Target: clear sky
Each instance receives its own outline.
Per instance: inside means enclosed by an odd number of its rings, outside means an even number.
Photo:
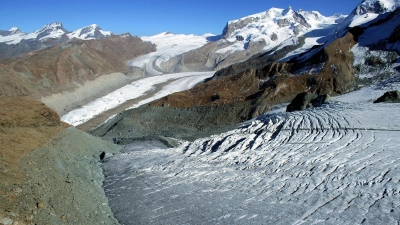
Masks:
[[[315,10],[328,17],[336,13],[349,14],[362,0],[279,0],[275,1],[271,0],[0,0],[0,30],[8,30],[15,25],[25,32],[32,32],[51,22],[61,22],[66,30],[72,31],[91,24],[97,24],[104,30],[118,34],[129,32],[133,35],[143,36],[154,35],[166,31],[178,34],[194,34],[201,35],[205,33],[221,34],[224,27],[229,20],[234,20],[249,15],[265,11],[272,7],[285,8],[292,6],[294,10]]]

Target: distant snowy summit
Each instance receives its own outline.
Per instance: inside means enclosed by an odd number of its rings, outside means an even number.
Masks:
[[[67,35],[71,38],[76,38],[84,40],[97,39],[102,39],[110,36],[114,34],[113,33],[109,31],[103,31],[97,24],[93,24],[80,29],[79,29]]]
[[[286,9],[276,8],[272,8],[266,11],[245,17],[237,20],[229,21],[223,31],[222,37],[232,42],[236,40],[241,41],[245,41],[254,40],[252,41],[264,40],[267,44],[273,42],[279,43],[284,40],[293,36],[298,36],[315,29],[321,29],[341,22],[346,16],[341,14],[336,14],[332,16],[328,17],[322,15],[316,11],[307,11],[301,10],[295,11],[291,6]]]
[[[9,45],[13,45],[21,43],[23,41],[31,41],[45,42],[49,40],[53,41],[58,40],[62,42],[75,38],[84,40],[97,39],[102,39],[107,37],[113,35],[113,33],[109,31],[103,31],[98,25],[94,24],[77,30],[72,32],[66,30],[61,23],[55,22],[57,23],[51,23],[44,26],[41,29],[31,33],[26,33],[22,32],[18,27],[14,27],[7,31],[0,30],[0,43],[4,43]]]
[[[400,1],[398,0],[364,0],[358,5],[346,19],[344,23],[343,22],[344,25],[349,27],[362,26],[363,24],[367,24],[368,22],[373,20],[379,16],[379,15],[387,13],[392,12],[399,7],[400,7]]]
[[[400,1],[398,0],[365,0],[354,10],[353,14],[359,15],[363,15],[368,13],[381,14],[388,12],[392,12],[393,11],[400,6]]]

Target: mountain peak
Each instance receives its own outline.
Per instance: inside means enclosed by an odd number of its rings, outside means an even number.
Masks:
[[[288,8],[283,11],[282,15],[287,15],[294,12],[294,11],[292,7],[293,6],[289,6]]]
[[[62,23],[58,22],[52,22],[54,23],[45,24],[47,25],[43,26],[41,30],[52,30],[59,29],[61,29],[59,28],[64,29]]]
[[[108,31],[104,31],[96,24],[92,24],[88,26],[87,26],[72,32],[69,34],[67,35],[71,38],[76,38],[85,40],[96,39],[102,39],[106,37],[110,36],[114,33]]]
[[[13,27],[8,31],[13,32],[14,32],[18,30],[20,29],[17,27]]]
[[[102,29],[96,24],[91,24],[93,25],[86,26],[81,29],[81,34],[100,30]]]
[[[359,15],[363,15],[368,13],[381,14],[392,11],[400,6],[400,2],[397,0],[363,0],[361,4],[356,8],[354,14]]]
[[[352,12],[343,22],[343,26],[353,27],[357,26],[361,26],[362,24],[366,24],[371,21],[375,19],[379,14],[383,14],[394,11],[395,9],[400,7],[400,1],[398,0],[363,0]]]
[[[13,27],[9,30],[7,30],[11,33],[9,34],[15,34],[22,33],[22,31],[17,27]]]
[[[98,26],[100,25],[94,24],[92,24],[86,27],[90,27],[94,29],[102,29]]]

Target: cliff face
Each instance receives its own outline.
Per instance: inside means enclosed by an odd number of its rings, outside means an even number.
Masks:
[[[15,59],[7,59],[0,62],[0,76],[3,81],[0,87],[0,95],[11,96],[21,96],[30,95],[39,96],[54,93],[65,90],[69,90],[77,86],[75,83],[84,83],[85,81],[92,80],[102,75],[118,72],[129,74],[129,69],[126,65],[125,61],[155,50],[155,45],[142,41],[140,38],[129,35],[122,35],[120,36],[114,36],[101,40],[90,40],[86,41],[78,40],[51,47],[46,49],[33,52]]]

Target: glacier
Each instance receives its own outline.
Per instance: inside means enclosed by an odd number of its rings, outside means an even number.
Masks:
[[[235,129],[225,133],[189,142],[181,141],[179,147],[169,148],[156,141],[134,143],[125,147],[124,153],[109,158],[104,162],[103,167],[106,178],[104,187],[115,216],[121,224],[382,224],[397,224],[400,219],[400,161],[398,156],[400,148],[398,140],[400,133],[400,104],[388,103],[372,104],[374,100],[386,91],[400,88],[400,79],[395,77],[390,82],[373,85],[348,94],[332,98],[329,103],[321,107],[289,113],[285,112],[282,106],[253,120],[241,124]]]

